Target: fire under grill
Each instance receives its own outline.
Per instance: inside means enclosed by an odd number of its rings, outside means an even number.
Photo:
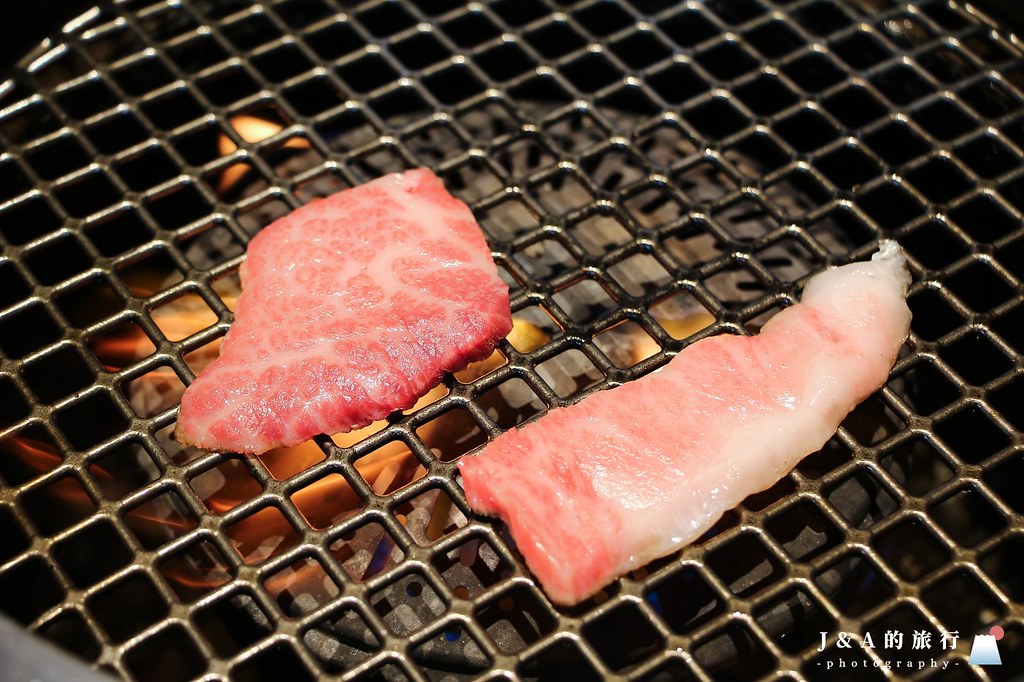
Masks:
[[[706,0],[413,2],[133,0],[99,4],[27,57],[0,93],[0,610],[102,670],[130,679],[465,679],[493,671],[501,679],[869,679],[910,673],[874,667],[826,670],[846,657],[836,634],[957,630],[962,644],[896,656],[879,647],[858,660],[948,660],[950,679],[1010,679],[1024,671],[1024,451],[1019,430],[1024,426],[1024,298],[1024,60],[1019,46],[968,7],[940,0]],[[469,514],[453,462],[499,433],[592,392],[649,373],[697,337],[756,331],[820,267],[866,257],[881,236],[897,238],[911,256],[913,331],[886,387],[855,410],[831,442],[771,489],[750,497],[694,546],[633,572],[577,608],[554,608],[528,576],[502,524]],[[474,209],[512,294],[515,330],[492,357],[448,378],[413,408],[362,430],[251,458],[185,448],[169,439],[183,386],[214,357],[230,322],[245,243],[273,219],[316,197],[415,165],[429,165]],[[997,623],[1004,628],[1002,667],[968,667],[970,638]]]

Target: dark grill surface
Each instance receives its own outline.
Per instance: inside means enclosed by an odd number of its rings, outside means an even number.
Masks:
[[[746,679],[840,679],[836,631],[958,630],[959,650],[929,649],[953,679],[1008,679],[1024,670],[1024,486],[1023,346],[1024,65],[1019,48],[964,7],[940,0],[747,0],[592,2],[513,0],[463,5],[445,0],[396,2],[138,0],[100,6],[27,58],[0,93],[0,610],[99,667],[138,680],[297,679],[337,674],[384,679],[463,679],[494,668],[520,678]],[[779,483],[728,514],[701,543],[631,574],[578,608],[554,609],[530,579],[500,524],[471,517],[454,476],[454,459],[503,430],[589,392],[648,373],[701,335],[752,332],[793,297],[812,271],[868,256],[881,236],[896,237],[911,256],[913,331],[886,387],[855,410],[834,439]],[[518,328],[497,359],[448,378],[433,402],[337,443],[326,437],[292,452],[249,459],[184,448],[169,440],[179,394],[228,327],[245,242],[268,221],[313,198],[416,164],[432,166],[474,208],[512,292]],[[967,667],[970,639],[995,623],[1004,626],[1003,667]],[[860,668],[849,679],[883,678],[879,668]],[[898,658],[881,649],[863,654],[871,662]],[[829,632],[829,649],[818,655],[820,631]]]

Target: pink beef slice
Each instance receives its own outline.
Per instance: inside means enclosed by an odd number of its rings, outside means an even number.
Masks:
[[[895,242],[885,241],[870,262],[849,264],[817,274],[805,288],[802,302],[779,313],[755,337],[721,336],[705,338],[685,348],[663,369],[614,389],[598,392],[568,407],[551,411],[533,424],[500,435],[477,454],[458,462],[467,499],[473,510],[504,519],[525,561],[553,602],[572,605],[592,595],[613,579],[699,539],[722,515],[752,494],[771,487],[806,455],[820,448],[857,404],[885,383],[909,330],[910,313],[904,297],[910,280],[902,251]]]
[[[428,169],[418,169],[386,176],[307,205],[272,223],[251,241],[241,272],[243,291],[236,305],[234,322],[222,344],[221,355],[190,385],[183,396],[175,434],[179,441],[211,449],[259,454],[275,447],[295,445],[316,435],[347,432],[410,406],[440,380],[443,374],[487,357],[512,327],[508,289],[498,275],[487,244],[468,207],[448,193],[439,178]]]

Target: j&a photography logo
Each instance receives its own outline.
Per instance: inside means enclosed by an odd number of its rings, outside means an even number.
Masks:
[[[959,631],[941,631],[937,633],[926,630],[913,630],[908,634],[898,630],[885,630],[876,645],[876,636],[871,632],[865,632],[858,640],[853,633],[839,632],[834,642],[836,657],[821,661],[816,664],[828,670],[850,668],[876,668],[912,670],[921,670],[925,668],[945,668],[962,664],[957,660],[941,660],[942,652],[955,650],[960,637]],[[993,626],[987,634],[975,635],[968,661],[969,665],[988,666],[1001,666],[1001,658],[997,642],[1003,638],[1004,632],[1000,626]],[[824,652],[828,646],[830,632],[821,632],[821,642],[817,652]],[[874,656],[866,654],[868,650],[875,652]]]

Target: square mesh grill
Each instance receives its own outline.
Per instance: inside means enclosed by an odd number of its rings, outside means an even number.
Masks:
[[[820,630],[957,629],[966,637],[958,651],[934,651],[964,672],[1002,680],[1023,666],[1022,557],[1024,381],[1021,376],[1024,65],[1019,48],[977,15],[944,0],[710,0],[706,2],[507,0],[488,3],[193,0],[103,3],[33,55],[0,89],[0,609],[104,670],[139,680],[316,678],[463,679],[491,670],[533,678],[752,679],[783,670],[791,679],[824,679],[823,664],[841,657],[833,634],[819,656]],[[452,462],[500,432],[592,392],[649,373],[698,337],[756,331],[818,268],[866,257],[882,236],[898,239],[911,257],[913,329],[888,385],[854,411],[831,441],[770,490],[751,496],[695,545],[628,575],[577,608],[553,608],[527,574],[502,526],[469,514]],[[230,321],[244,244],[270,221],[315,198],[416,164],[430,166],[474,209],[511,293],[517,329],[490,360],[447,378],[416,407],[352,436],[323,437],[287,452],[248,459],[178,446],[169,437],[182,387],[213,358]],[[1005,626],[1004,667],[966,672],[967,636],[996,622]]]

